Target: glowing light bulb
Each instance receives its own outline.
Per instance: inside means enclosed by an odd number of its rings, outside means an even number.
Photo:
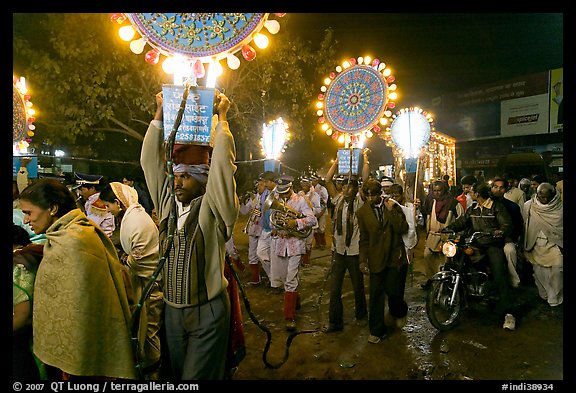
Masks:
[[[136,40],[131,41],[130,46],[131,51],[136,54],[141,54],[143,51],[146,43],[145,39],[141,38]]]
[[[316,105],[317,108],[320,109],[323,107],[323,103],[321,102],[317,102]]]
[[[119,35],[122,40],[127,41],[127,42],[132,40],[135,34],[135,31],[131,25],[126,25],[128,26],[124,26],[119,29]]]
[[[166,72],[168,74],[173,74],[176,66],[175,61],[173,57],[167,57],[162,64],[162,67],[165,73]]]
[[[210,63],[207,76],[206,87],[211,87],[211,88],[215,87],[217,77],[221,75],[223,71],[219,61],[215,60],[211,60]]]
[[[230,69],[234,70],[238,69],[240,65],[240,61],[236,56],[232,54],[228,54],[227,57],[227,64]]]
[[[259,33],[258,33],[254,35],[254,42],[258,48],[263,49],[267,47],[269,43],[269,40],[267,36],[263,34]]]
[[[214,67],[214,71],[217,77],[223,74],[223,69],[219,61],[215,61],[213,64],[215,68]]]
[[[275,34],[279,32],[280,26],[279,22],[275,20],[268,20],[264,23],[264,27],[272,34]]]
[[[345,138],[344,134],[341,134],[337,139],[340,144],[343,144],[345,140]]]

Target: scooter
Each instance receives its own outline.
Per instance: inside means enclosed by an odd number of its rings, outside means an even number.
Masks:
[[[448,240],[442,245],[442,252],[446,257],[445,262],[440,271],[433,276],[426,296],[426,311],[429,320],[434,327],[441,331],[448,331],[456,326],[465,307],[472,301],[492,301],[496,299],[495,291],[490,285],[490,278],[487,260],[487,256],[483,251],[483,247],[479,245],[478,239],[487,236],[493,237],[493,233],[476,231],[470,236],[444,228],[441,232],[448,234]]]

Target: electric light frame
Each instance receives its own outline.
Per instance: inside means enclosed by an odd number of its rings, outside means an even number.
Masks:
[[[321,131],[340,144],[357,146],[375,134],[379,134],[383,128],[389,123],[389,119],[396,104],[393,100],[397,99],[397,85],[393,83],[396,79],[392,74],[392,70],[377,58],[373,59],[368,56],[354,58],[350,58],[345,61],[326,77],[315,105],[316,112]],[[347,84],[343,88],[348,97],[341,96],[334,99],[334,95],[342,93],[342,88],[334,88],[350,76],[350,72],[361,76],[363,80],[355,84]],[[345,110],[356,109],[355,105],[359,106],[354,118],[348,121],[349,127],[338,122],[338,115],[346,116]],[[327,102],[340,98],[340,106],[326,109]],[[377,94],[382,95],[381,100],[378,100]],[[368,120],[366,123],[366,115],[368,115]],[[337,112],[330,113],[333,109]]]

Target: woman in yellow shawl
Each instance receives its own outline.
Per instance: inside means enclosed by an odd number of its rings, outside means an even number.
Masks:
[[[129,284],[125,284],[123,267],[120,263],[113,243],[76,205],[74,196],[65,185],[54,179],[40,179],[23,190],[19,197],[21,209],[24,214],[24,223],[29,223],[36,234],[44,233],[47,239],[43,251],[43,258],[37,272],[34,289],[33,322],[33,349],[36,356],[45,364],[62,371],[61,379],[84,377],[135,379],[136,374],[130,339],[130,294]]]

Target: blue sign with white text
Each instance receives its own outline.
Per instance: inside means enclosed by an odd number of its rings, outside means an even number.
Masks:
[[[181,122],[176,133],[175,140],[175,144],[187,144],[210,145],[210,140],[213,110],[215,94],[215,88],[198,87],[194,86],[190,88]],[[168,139],[177,117],[183,97],[184,91],[184,86],[180,85],[163,85],[163,108],[164,140]]]
[[[337,155],[338,153],[338,174],[348,174],[351,172],[352,175],[360,175],[359,170],[359,164],[361,153],[361,149],[357,148],[351,149],[339,149]]]

